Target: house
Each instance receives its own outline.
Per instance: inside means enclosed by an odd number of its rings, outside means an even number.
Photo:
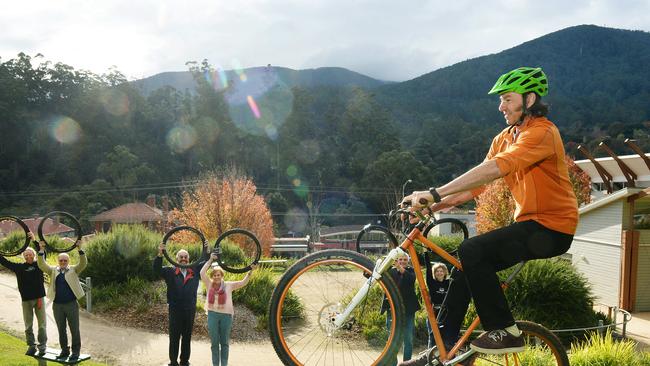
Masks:
[[[62,223],[57,220],[52,218],[48,218],[43,225],[42,231],[44,236],[52,235],[56,235],[64,237],[76,238],[75,229]],[[23,229],[14,221],[5,220],[0,223],[0,238],[6,237],[10,233],[17,230],[22,231]],[[30,231],[36,234],[38,230],[38,227],[43,218],[39,216],[35,216],[30,218],[21,219],[28,227]]]
[[[156,207],[156,195],[148,195],[146,203],[140,202],[127,203],[91,217],[89,221],[93,224],[96,232],[108,232],[114,224],[140,224],[152,230],[163,232],[167,229],[167,217],[169,209],[167,196],[162,196],[162,209]]]
[[[650,241],[650,154],[639,152],[635,155],[617,156],[612,153],[610,157],[594,159],[588,152],[582,152],[590,158],[575,163],[591,177],[594,201],[579,209],[579,222],[572,246],[565,257],[571,261],[579,271],[586,276],[599,303],[635,312],[650,311]]]

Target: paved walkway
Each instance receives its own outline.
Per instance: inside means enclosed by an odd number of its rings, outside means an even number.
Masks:
[[[82,343],[82,352],[91,354],[93,359],[106,362],[111,365],[148,366],[155,366],[166,365],[168,361],[168,338],[166,334],[159,334],[132,328],[118,327],[91,314],[81,311],[80,316]],[[0,275],[0,298],[2,302],[0,309],[0,326],[7,328],[13,332],[20,335],[24,334],[24,323],[22,317],[21,299],[17,289],[15,276],[3,271]],[[232,343],[230,347],[229,366],[246,366],[250,365],[277,366],[282,365],[275,353],[270,341],[253,343]],[[191,364],[196,366],[211,365],[210,343],[206,341],[192,340]],[[47,313],[48,347],[58,347],[58,335],[52,314],[51,305],[48,305]]]
[[[640,345],[648,351],[650,351],[650,312],[642,312],[638,313],[632,313],[632,320],[627,324],[626,329],[626,336],[635,340],[640,343]],[[619,332],[622,330],[619,326]]]

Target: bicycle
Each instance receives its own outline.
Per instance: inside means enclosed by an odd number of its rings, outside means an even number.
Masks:
[[[289,268],[281,278],[272,295],[269,313],[269,331],[274,348],[281,361],[286,365],[317,365],[321,364],[346,365],[384,365],[394,362],[402,337],[404,318],[402,300],[396,285],[389,276],[383,276],[401,252],[407,252],[411,257],[418,285],[422,294],[428,293],[415,247],[416,242],[440,256],[458,270],[462,270],[462,265],[458,259],[424,236],[424,230],[437,224],[434,218],[415,212],[421,220],[413,228],[402,243],[374,263],[367,257],[356,252],[344,250],[328,250],[314,253],[302,259]],[[516,322],[526,340],[526,351],[516,354],[484,355],[463,347],[480,322],[478,316],[449,351],[445,348],[433,308],[428,296],[423,296],[424,306],[433,331],[436,347],[427,351],[428,365],[523,365],[532,364],[532,359],[544,359],[544,364],[569,366],[568,357],[559,339],[547,329],[538,324],[526,321]],[[369,340],[364,337],[381,323],[369,318],[377,316],[370,310],[378,308],[383,297],[388,301],[388,314],[392,319],[388,332],[378,339]],[[300,316],[291,315],[288,299],[298,297],[305,306]],[[506,288],[525,264],[519,263],[503,285]],[[329,281],[323,285],[323,279]]]

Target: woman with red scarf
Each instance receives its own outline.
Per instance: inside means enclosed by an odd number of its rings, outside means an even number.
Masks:
[[[255,269],[256,265],[251,266],[252,270],[246,274],[243,280],[239,281],[225,281],[223,268],[217,266],[212,269],[210,276],[207,273],[213,262],[217,260],[214,252],[202,268],[200,273],[201,279],[205,285],[207,290],[207,297],[205,306],[208,316],[208,329],[211,340],[212,362],[213,366],[227,366],[229,353],[229,342],[234,312],[232,297],[232,292],[246,285],[249,281],[251,272]]]

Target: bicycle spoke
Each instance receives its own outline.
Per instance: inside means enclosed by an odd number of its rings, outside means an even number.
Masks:
[[[283,315],[270,326],[278,332],[276,347],[286,352],[291,364],[304,365],[373,365],[388,355],[387,350],[395,348],[386,342],[396,335],[385,332],[387,312],[379,313],[387,289],[378,281],[364,299],[360,301],[350,316],[338,327],[335,321],[344,311],[354,296],[369,280],[363,275],[370,273],[370,269],[345,258],[335,258],[328,260],[309,264],[293,275],[290,282],[277,285],[283,287],[281,304],[272,314],[285,314],[284,304],[291,298],[297,299],[303,307],[301,319],[294,314]],[[397,305],[391,299],[388,313],[394,318]],[[397,327],[392,325],[391,332],[395,331]],[[388,296],[393,299],[395,294]]]

